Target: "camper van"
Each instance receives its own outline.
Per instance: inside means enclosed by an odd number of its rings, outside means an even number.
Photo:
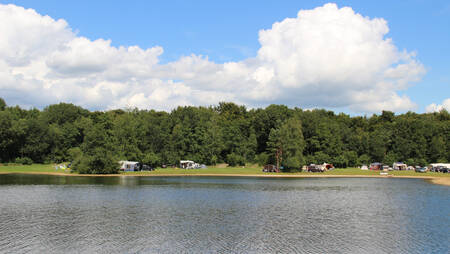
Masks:
[[[181,160],[180,163],[180,168],[185,169],[195,169],[206,168],[206,165],[197,163],[193,162],[195,161],[185,160]]]
[[[395,170],[407,170],[407,165],[402,162],[394,162],[392,168]]]
[[[122,170],[126,172],[131,171],[138,171],[139,169],[139,162],[131,161],[119,161],[120,166],[120,170]]]

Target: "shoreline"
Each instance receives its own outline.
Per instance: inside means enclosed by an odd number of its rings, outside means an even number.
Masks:
[[[195,176],[212,177],[216,176],[227,177],[251,177],[274,178],[389,178],[422,179],[433,184],[443,185],[446,186],[450,186],[450,177],[421,176],[405,176],[383,175],[315,175],[308,175],[286,174],[281,175],[269,174],[201,174],[152,174],[152,173],[134,174],[77,174],[57,172],[0,172],[0,175],[7,174],[23,174],[42,175],[65,176],[97,177],[131,177],[129,176],[138,177],[190,177]]]

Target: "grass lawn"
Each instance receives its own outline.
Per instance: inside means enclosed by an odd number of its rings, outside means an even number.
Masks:
[[[120,175],[159,175],[184,174],[188,175],[203,174],[224,174],[247,175],[303,175],[307,176],[322,175],[346,175],[350,176],[355,175],[380,175],[380,171],[362,170],[355,168],[337,169],[322,173],[311,173],[307,172],[289,173],[265,173],[261,171],[262,167],[255,166],[245,167],[225,167],[209,167],[205,169],[190,169],[168,168],[158,168],[154,171],[148,172],[121,172]],[[4,165],[0,164],[0,173],[70,173],[62,169],[55,170],[55,164],[40,164],[26,165],[14,164]],[[421,176],[444,177],[450,177],[450,173],[447,174],[430,172],[424,173],[417,173],[413,171],[389,171],[387,174],[395,176]]]
[[[35,164],[29,165],[13,164],[11,163],[7,165],[1,164],[0,165],[0,172],[7,173],[37,173],[41,172],[44,173],[53,172],[64,173],[64,170],[61,169],[55,170],[54,164]]]

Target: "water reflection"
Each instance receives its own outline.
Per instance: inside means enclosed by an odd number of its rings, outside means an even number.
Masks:
[[[255,253],[327,253],[331,252],[358,253],[446,253],[449,249],[449,187],[432,185],[416,179],[285,179],[206,177],[73,177],[30,175],[0,175],[0,233],[0,252],[81,252],[92,253],[129,252],[176,253],[180,252]]]

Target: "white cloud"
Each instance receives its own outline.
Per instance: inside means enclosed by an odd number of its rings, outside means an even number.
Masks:
[[[347,108],[356,112],[378,112],[382,110],[405,111],[417,107],[407,96],[398,96],[397,91],[406,89],[414,82],[419,81],[425,72],[423,65],[415,59],[415,53],[399,51],[390,38],[384,38],[389,30],[385,19],[364,17],[356,13],[349,7],[339,8],[334,4],[328,4],[311,10],[301,10],[296,18],[288,18],[259,33],[260,48],[256,56],[240,62],[214,63],[205,56],[189,55],[167,64],[160,64],[158,60],[164,48],[157,46],[145,50],[137,46],[127,47],[112,47],[111,41],[102,39],[92,40],[76,35],[64,20],[57,20],[38,14],[33,10],[11,5],[0,5],[0,94],[10,104],[39,107],[62,101],[71,102],[93,109],[108,109],[122,107],[154,108],[160,110],[169,110],[179,105],[208,105],[224,101],[232,101],[252,106],[279,103],[303,107]]]
[[[450,112],[450,98],[446,98],[442,103],[443,104],[438,105],[434,103],[431,104],[426,107],[426,111],[427,113],[434,112],[439,112],[444,109],[449,112]]]

